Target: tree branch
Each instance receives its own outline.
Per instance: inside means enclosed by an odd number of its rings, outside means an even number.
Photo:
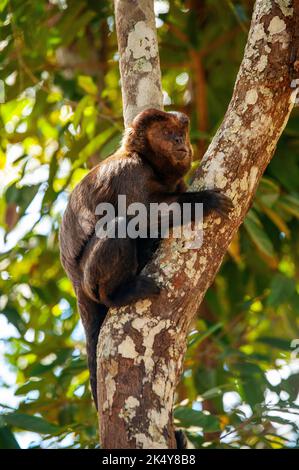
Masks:
[[[181,374],[189,326],[205,293],[215,276],[232,239],[245,217],[260,179],[273,154],[278,140],[286,124],[297,93],[291,86],[292,79],[299,77],[295,65],[299,49],[296,23],[299,17],[299,0],[290,1],[286,0],[257,0],[255,6],[247,44],[231,101],[223,122],[205,155],[192,186],[193,190],[203,186],[210,188],[218,187],[232,199],[235,208],[228,221],[212,215],[204,223],[204,239],[200,250],[188,249],[188,239],[166,240],[153,261],[145,270],[164,288],[158,300],[147,300],[116,310],[111,310],[100,333],[98,348],[98,394],[101,444],[107,448],[175,448],[175,442],[173,430],[172,411],[175,388]],[[126,71],[130,59],[121,57],[122,77],[123,83],[126,122],[130,121],[136,111],[156,104],[158,90],[152,95],[150,91],[152,80],[146,81],[146,90],[141,84],[137,73],[137,99],[133,92],[133,68]],[[126,40],[137,28],[128,9],[124,15],[125,4],[138,4],[119,0],[115,3],[121,56],[132,42]],[[152,18],[151,1],[142,1],[143,20],[147,14]],[[141,91],[148,97],[139,104],[138,95]],[[155,68],[158,63],[157,52],[154,53]]]
[[[118,45],[120,58],[120,68],[122,87],[123,110],[125,125],[127,127],[138,113],[150,106],[159,109],[163,109],[163,100],[161,82],[161,76],[158,45],[155,22],[155,17],[153,4],[153,0],[141,0],[137,1],[119,0],[115,0],[115,17],[118,41]]]

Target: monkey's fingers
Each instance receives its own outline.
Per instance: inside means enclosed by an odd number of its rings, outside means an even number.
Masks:
[[[218,202],[217,206],[215,209],[217,213],[223,217],[225,217],[227,218],[229,214],[233,209],[234,207],[230,198],[229,198],[225,195],[217,192],[217,196]]]
[[[222,191],[222,190],[218,188],[214,188],[209,190],[207,190],[212,192],[215,193],[220,193],[221,195]]]
[[[221,203],[221,207],[229,211],[231,211],[234,207],[232,202],[231,199],[224,195],[222,195],[220,199]]]
[[[221,208],[217,208],[219,209],[216,209],[216,213],[222,217],[222,218],[227,219],[229,218],[229,214],[228,211],[225,210]]]

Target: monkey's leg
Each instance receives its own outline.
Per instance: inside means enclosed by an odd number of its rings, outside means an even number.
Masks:
[[[146,298],[159,295],[160,289],[156,284],[153,279],[142,275],[137,275],[132,278],[121,285],[110,294],[106,297],[106,301],[109,306],[114,307],[119,307],[133,303]]]
[[[114,279],[117,279],[117,282],[107,282],[100,286],[100,297],[105,299],[105,304],[112,307],[119,307],[130,304],[142,299],[160,294],[160,289],[151,278],[139,274],[142,262],[146,264],[146,260],[149,256],[149,252],[140,257],[137,247],[141,240],[127,238],[125,239],[118,239],[114,245],[116,245],[119,255],[118,257],[117,268],[114,273]],[[151,246],[153,242],[149,240]]]
[[[107,306],[95,302],[86,296],[80,287],[76,292],[78,301],[78,306],[85,332],[86,340],[86,345],[88,366],[90,374],[90,382],[92,394],[96,408],[98,409],[97,402],[97,345],[99,332],[108,310]]]
[[[152,258],[159,246],[161,241],[161,238],[150,238],[149,234],[147,238],[137,238],[136,241],[137,253],[138,269],[138,273],[147,265]]]
[[[115,237],[120,233],[126,233],[121,225],[126,223],[125,219],[119,217],[112,220],[108,225],[105,236],[101,238],[93,237],[84,251],[80,264],[81,269],[83,273],[83,288],[87,295],[94,300],[104,304],[109,307],[118,307],[155,295],[159,294],[159,289],[152,279],[144,276],[138,275],[138,265],[136,239]]]

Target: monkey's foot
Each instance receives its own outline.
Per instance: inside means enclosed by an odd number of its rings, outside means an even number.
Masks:
[[[155,283],[153,279],[142,275],[140,275],[135,277],[129,281],[125,284],[121,286],[109,296],[110,307],[119,307],[130,304],[135,302],[149,297],[156,296],[160,294],[160,290],[159,286]]]

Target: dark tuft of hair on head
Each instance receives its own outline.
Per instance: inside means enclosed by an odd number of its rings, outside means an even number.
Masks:
[[[169,119],[169,113],[168,113],[164,111],[153,108],[150,108],[143,111],[136,116],[133,121],[131,127],[134,129],[147,128],[151,122],[159,122],[165,121]]]

